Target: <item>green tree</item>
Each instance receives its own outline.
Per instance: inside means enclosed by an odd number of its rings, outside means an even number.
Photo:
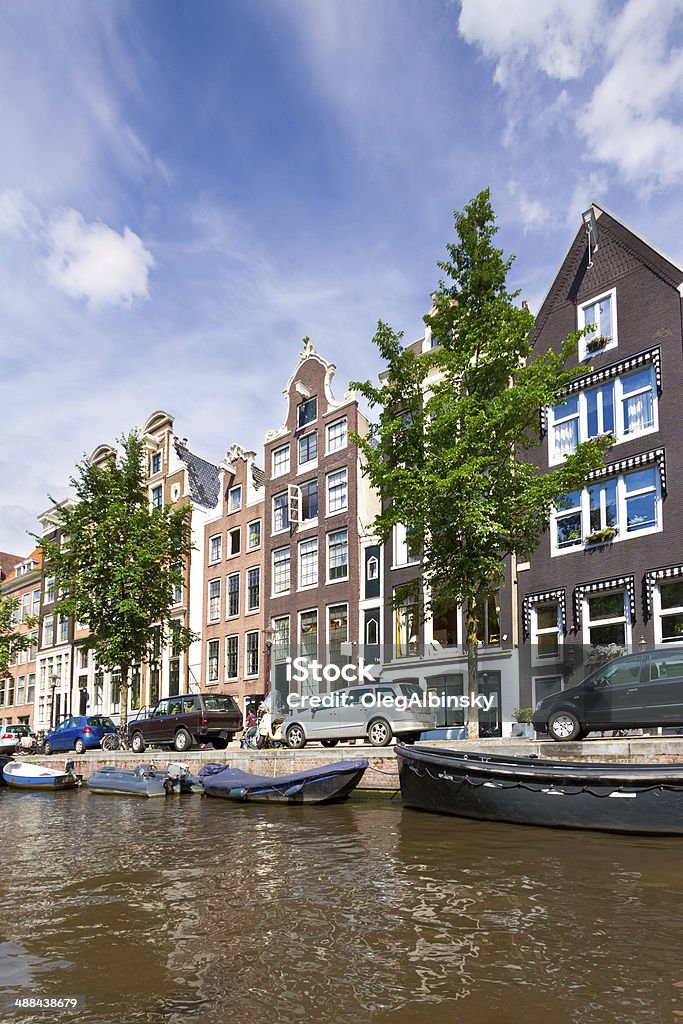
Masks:
[[[492,245],[497,226],[487,189],[455,215],[456,240],[447,245],[447,259],[438,263],[447,280],[440,280],[431,313],[424,318],[437,345],[424,355],[403,347],[402,336],[380,321],[374,340],[387,367],[386,383],[380,388],[367,381],[352,384],[378,413],[366,438],[354,437],[363,454],[366,474],[382,496],[382,510],[373,527],[383,541],[388,541],[397,522],[410,532],[411,546],[422,548],[424,611],[436,613],[460,604],[465,610],[470,703],[478,696],[478,596],[495,592],[503,583],[506,556],[529,557],[545,532],[552,509],[566,494],[583,487],[589,473],[604,464],[604,454],[614,439],[608,436],[582,443],[562,464],[549,471],[538,467],[527,456],[541,445],[540,410],[560,401],[565,387],[587,367],[566,368],[576,352],[580,331],[564,339],[559,351],[533,352],[529,337],[535,319],[524,304],[517,303],[519,292],[508,292],[507,279],[513,259]],[[470,707],[468,736],[478,738],[478,708]]]
[[[20,605],[20,599],[0,596],[0,679],[11,678],[10,666],[17,651],[30,649],[32,642],[30,637],[27,633],[16,630]],[[30,617],[24,620],[26,628],[32,628],[38,624],[38,618]]]
[[[135,430],[121,439],[122,453],[97,466],[83,460],[70,482],[75,493],[74,500],[54,506],[54,522],[62,534],[62,541],[40,538],[45,563],[62,595],[55,608],[61,614],[71,614],[90,631],[85,645],[94,650],[98,663],[108,670],[121,669],[121,725],[126,727],[131,668],[147,659],[155,630],[162,643],[168,642],[172,630],[175,649],[185,650],[195,637],[190,630],[171,622],[174,588],[183,583],[183,564],[191,550],[190,507],[150,507],[146,482],[144,442]]]

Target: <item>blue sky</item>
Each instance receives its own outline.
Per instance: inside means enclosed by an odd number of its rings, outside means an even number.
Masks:
[[[536,310],[591,200],[599,201],[678,261],[683,261],[683,0],[419,0],[147,0],[143,3],[0,1],[0,248],[2,407],[0,549],[23,554],[49,495],[64,497],[76,461],[163,408],[176,416],[176,432],[200,455],[218,462],[233,440],[260,451],[265,431],[283,421],[283,388],[306,335],[338,366],[335,391],[340,397],[350,378],[373,376],[381,369],[370,341],[380,317],[414,340],[438,277],[436,265],[453,233],[451,212],[490,185],[504,248],[517,254],[513,280]]]

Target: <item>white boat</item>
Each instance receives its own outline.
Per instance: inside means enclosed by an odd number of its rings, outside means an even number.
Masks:
[[[58,790],[72,788],[78,786],[82,777],[74,772],[74,764],[72,760],[67,761],[63,770],[54,769],[34,763],[28,763],[14,760],[7,763],[2,770],[3,779],[8,786],[25,789],[46,790]]]

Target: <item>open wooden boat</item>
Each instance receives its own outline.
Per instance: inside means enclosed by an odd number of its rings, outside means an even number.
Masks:
[[[467,818],[551,827],[683,836],[683,764],[595,763],[487,754],[398,744],[396,748],[403,805],[408,807]]]
[[[271,777],[255,775],[219,764],[208,764],[202,767],[199,774],[204,786],[204,791],[208,796],[243,802],[247,801],[292,804],[327,803],[345,799],[360,781],[368,765],[367,759],[338,762],[288,775]]]
[[[54,769],[34,763],[29,763],[13,760],[6,764],[2,770],[4,781],[11,787],[25,789],[53,791],[74,788],[80,784],[81,776],[75,773],[73,760],[68,760],[63,770]]]
[[[154,765],[147,763],[140,763],[133,769],[125,769],[110,765],[105,766],[92,773],[86,782],[87,788],[92,792],[100,794],[131,795],[146,797],[161,797],[175,793],[184,794],[204,791],[200,780],[189,772],[189,765],[182,763],[170,763],[166,769],[157,769]]]

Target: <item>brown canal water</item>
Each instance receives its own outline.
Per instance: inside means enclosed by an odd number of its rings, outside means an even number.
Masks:
[[[192,796],[153,800],[92,795],[86,791],[48,795],[1,790],[0,821],[3,840],[0,909],[0,987],[2,1024],[50,1020],[126,1024],[221,1024],[228,1021],[347,1022],[507,1024],[683,1021],[683,840],[576,833],[459,821],[402,809],[398,801],[362,800],[331,807],[258,808]],[[59,1010],[41,1014],[12,1007],[15,997],[84,996],[86,1008],[73,1015]]]

